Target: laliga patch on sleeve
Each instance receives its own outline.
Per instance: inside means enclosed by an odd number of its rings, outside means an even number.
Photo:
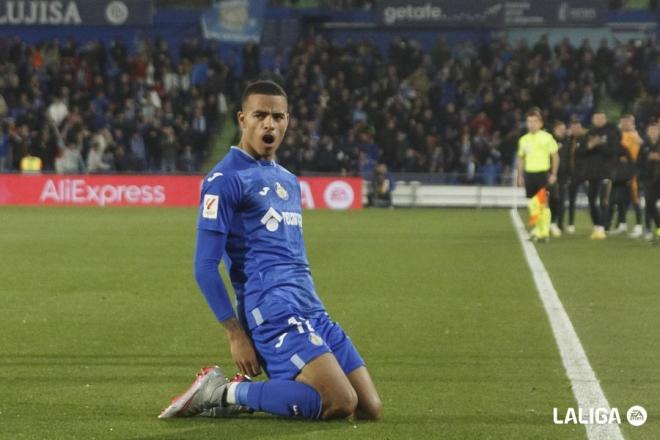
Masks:
[[[203,218],[212,219],[217,219],[218,214],[218,210],[219,196],[215,195],[205,194],[203,202],[203,210],[202,214]]]

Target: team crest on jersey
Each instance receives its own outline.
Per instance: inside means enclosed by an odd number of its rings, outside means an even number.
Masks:
[[[314,333],[310,333],[309,335],[309,339],[311,343],[317,346],[321,346],[323,344],[323,340],[318,334]]]
[[[276,182],[275,186],[276,186],[275,190],[277,195],[282,199],[284,200],[288,200],[289,196],[288,192],[286,190],[279,182]]]

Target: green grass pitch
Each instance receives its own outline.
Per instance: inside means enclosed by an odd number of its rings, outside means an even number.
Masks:
[[[0,208],[0,439],[340,439],[586,439],[584,426],[553,426],[551,409],[576,406],[548,321],[536,292],[507,210],[412,210],[305,213],[305,236],[316,286],[331,315],[347,330],[366,360],[386,407],[383,421],[376,423],[346,421],[328,422],[293,421],[262,415],[226,420],[196,419],[161,421],[155,417],[171,397],[189,385],[200,366],[217,363],[234,374],[225,337],[199,293],[192,276],[195,211],[191,209],[73,208]],[[626,439],[660,439],[660,249],[622,236],[599,242],[588,241],[586,217],[581,214],[578,234],[537,246],[611,405],[624,411],[632,404],[642,404],[650,415],[644,427],[621,426]]]

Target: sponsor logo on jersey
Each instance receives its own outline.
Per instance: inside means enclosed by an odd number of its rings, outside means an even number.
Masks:
[[[280,223],[284,218],[272,207],[268,209],[268,210],[262,218],[261,223],[265,226],[268,231],[273,232],[277,231]]]
[[[285,224],[289,225],[290,226],[298,226],[302,228],[302,216],[300,213],[286,212],[282,212]]]
[[[281,222],[283,222],[289,226],[297,226],[302,228],[302,216],[300,213],[290,212],[284,212],[280,213],[271,206],[259,222],[266,226],[267,231],[273,232],[277,231]]]
[[[217,195],[205,194],[203,202],[203,210],[202,214],[203,218],[212,219],[217,219],[218,214],[218,210],[219,196]]]
[[[275,186],[276,186],[275,190],[278,196],[279,197],[284,200],[288,200],[289,196],[288,193],[284,187],[278,182],[276,182]]]
[[[275,346],[275,348],[281,348],[288,333],[289,332],[285,332],[279,336],[278,341]]]
[[[266,196],[268,193],[270,189],[269,187],[265,186],[265,188],[264,186],[260,192],[259,190],[259,194],[262,196]]]
[[[223,173],[219,172],[216,172],[206,180],[209,182],[213,182],[212,181],[219,176],[223,176]]]

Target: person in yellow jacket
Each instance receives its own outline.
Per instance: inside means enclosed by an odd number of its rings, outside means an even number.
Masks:
[[[27,174],[36,174],[42,172],[42,162],[41,158],[32,155],[30,151],[20,160],[20,164],[19,164],[21,172]]]
[[[530,199],[529,206],[529,222],[532,229],[532,240],[545,241],[549,239],[551,214],[548,204],[548,198],[546,193],[548,186],[556,184],[559,165],[558,146],[552,135],[543,129],[543,118],[539,107],[534,107],[526,113],[526,124],[528,132],[520,138],[517,156],[517,185],[525,187],[526,197]]]

